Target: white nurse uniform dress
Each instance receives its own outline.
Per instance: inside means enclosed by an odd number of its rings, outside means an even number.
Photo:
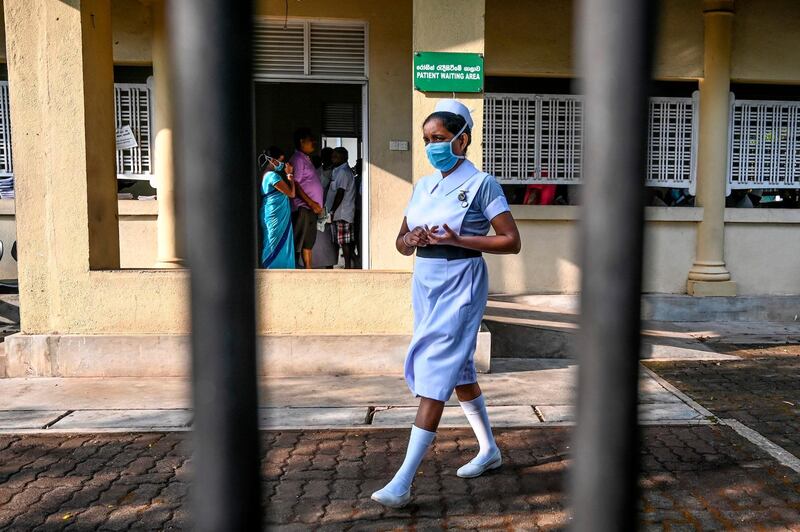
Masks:
[[[414,316],[414,331],[405,363],[405,377],[412,394],[440,401],[447,401],[457,385],[476,383],[477,379],[473,358],[478,332],[488,297],[488,279],[486,265],[481,253],[454,246],[435,245],[417,248],[412,284],[412,301]],[[509,210],[505,196],[495,178],[479,170],[467,159],[456,170],[445,178],[438,171],[421,179],[416,185],[406,212],[407,223],[410,229],[426,225],[430,227],[447,225],[458,235],[487,235],[494,217]]]

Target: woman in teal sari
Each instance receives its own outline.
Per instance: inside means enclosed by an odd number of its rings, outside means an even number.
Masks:
[[[270,149],[270,153],[261,155],[266,158],[265,170],[261,183],[261,189],[262,197],[259,210],[259,217],[263,238],[263,249],[261,255],[261,267],[269,269],[295,269],[294,243],[291,220],[291,208],[289,199],[295,197],[296,193],[295,183],[292,178],[292,166],[279,160],[283,155],[276,150]],[[285,178],[280,174],[285,170]]]

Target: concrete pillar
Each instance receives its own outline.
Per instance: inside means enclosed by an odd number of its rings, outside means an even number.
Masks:
[[[703,0],[704,32],[704,75],[700,82],[700,112],[698,158],[697,205],[704,208],[703,220],[698,224],[696,257],[688,276],[687,293],[698,296],[731,296],[736,294],[736,283],[732,281],[724,261],[724,221],[728,151],[728,132],[730,109],[729,101],[734,0]]]
[[[484,28],[485,0],[413,0],[413,51],[419,51],[484,53]],[[413,96],[412,105],[412,116],[413,178],[414,182],[433,171],[426,157],[421,131],[422,122],[433,110],[439,99],[452,98],[453,93],[424,93],[414,90],[412,85]],[[465,103],[470,110],[474,121],[472,145],[468,149],[468,158],[480,169],[482,164],[483,93],[456,93],[455,97]]]
[[[19,245],[19,274],[22,323],[54,324],[69,299],[66,295],[79,277],[84,276],[91,270],[119,268],[119,235],[116,191],[113,68],[110,3],[106,0],[5,0],[4,7],[16,183],[16,220]]]
[[[173,160],[173,137],[171,65],[169,59],[165,0],[155,0],[152,5],[154,26],[152,47],[155,94],[155,152],[154,157],[158,202],[157,233],[157,268],[175,268],[183,266],[182,255],[180,251],[180,238],[176,223],[177,215],[177,204],[175,194],[175,176]]]

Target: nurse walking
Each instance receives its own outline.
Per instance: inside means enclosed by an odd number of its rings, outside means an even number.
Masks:
[[[435,437],[444,406],[454,390],[479,443],[478,455],[456,472],[459,477],[472,478],[501,466],[502,458],[491,431],[485,401],[478,383],[473,358],[478,331],[488,297],[488,276],[482,253],[510,254],[520,252],[520,237],[503,192],[495,178],[479,170],[465,157],[471,141],[473,121],[467,107],[455,100],[442,100],[423,124],[423,136],[429,161],[437,171],[421,179],[416,185],[396,242],[397,251],[405,255],[416,253],[412,285],[412,300],[414,315],[414,331],[405,364],[405,378],[411,391],[420,401],[403,464],[390,482],[371,496],[373,500],[393,508],[403,507],[410,501],[412,481],[424,456]],[[496,235],[487,236],[491,226]]]

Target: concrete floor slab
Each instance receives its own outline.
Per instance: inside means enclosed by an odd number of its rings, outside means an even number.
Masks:
[[[522,427],[536,425],[541,423],[531,406],[489,406],[488,411],[492,426],[497,427]],[[392,427],[409,427],[413,424],[416,414],[416,407],[377,407],[373,417],[372,426],[387,428]],[[469,424],[460,406],[447,406],[444,410],[440,427],[469,427]]]
[[[683,421],[704,419],[704,416],[681,401],[680,403],[645,404],[639,404],[639,417],[640,421],[663,421],[667,420],[674,421]]]
[[[574,422],[574,407],[571,405],[541,405],[536,407],[536,409],[539,413],[544,421],[549,423],[558,422]]]
[[[267,379],[261,382],[262,388],[261,398],[262,406],[278,407],[289,406],[305,407],[316,406],[326,406],[333,407],[383,405],[404,406],[416,406],[420,401],[411,394],[402,376],[320,376],[316,377],[294,377]],[[526,404],[562,404],[571,402],[574,386],[574,372],[567,367],[532,371],[481,375],[478,380],[490,405],[503,406]],[[459,405],[454,395],[447,404]]]
[[[366,425],[369,409],[365,407],[353,407],[349,408],[260,408],[258,412],[259,416],[259,429],[296,429],[338,427],[348,427]]]
[[[52,425],[51,429],[60,430],[108,430],[121,429],[142,430],[159,429],[163,428],[170,429],[187,428],[192,421],[192,413],[187,410],[169,410],[157,409],[138,410],[85,410],[75,411]]]
[[[0,430],[29,429],[41,429],[59,418],[67,412],[63,410],[4,410],[0,412]]]
[[[191,407],[189,380],[180,378],[140,378],[132,377],[110,378],[59,378],[39,377],[37,378],[22,378],[0,379],[0,395],[3,399],[3,408],[9,410],[39,410],[54,409],[73,410],[96,409],[178,409]]]
[[[181,378],[25,378],[19,379],[0,379],[0,397],[4,398],[3,409],[11,411],[76,411],[54,425],[53,429],[68,430],[93,427],[103,430],[115,430],[120,428],[185,427],[189,421],[187,409],[191,408],[189,380]],[[368,408],[383,405],[393,409],[377,411],[373,423],[382,426],[407,426],[412,423],[419,400],[411,395],[402,375],[382,376],[353,375],[313,377],[277,377],[258,380],[261,427],[291,428],[362,426],[366,424]],[[563,359],[494,359],[491,373],[478,377],[496,426],[526,426],[540,422],[530,405],[537,405],[547,422],[571,421],[568,406],[575,402],[577,366],[575,361]],[[683,408],[682,400],[643,370],[640,379],[640,402],[647,406],[645,419],[695,420],[691,412],[668,409]],[[467,426],[455,396],[447,404],[443,426]],[[29,424],[39,429],[51,420],[32,419]],[[165,415],[165,410],[177,412],[175,419]]]
[[[684,403],[682,402],[672,402],[668,403],[652,403],[639,405],[639,422],[666,421],[680,421],[701,420],[706,418],[703,415]],[[573,405],[545,405],[536,407],[545,422],[573,423],[575,420],[574,409]]]
[[[191,407],[189,381],[181,378],[19,378],[0,380],[0,395],[5,410],[153,409],[185,409]],[[410,392],[402,376],[355,376],[280,377],[259,379],[259,407],[367,407],[376,405],[417,406],[418,400]],[[478,376],[489,406],[540,405],[560,405],[573,403],[577,370],[575,361],[560,359],[494,359],[492,373]],[[642,403],[674,402],[678,400],[648,375],[643,374],[641,381]],[[454,396],[448,404],[458,405]]]

